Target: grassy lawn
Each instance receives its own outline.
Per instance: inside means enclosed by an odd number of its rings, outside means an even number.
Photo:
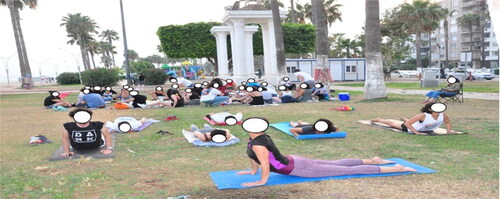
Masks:
[[[486,82],[470,82],[468,81],[464,83],[464,92],[468,92],[489,93],[499,93],[499,83],[495,81],[495,82],[490,81]],[[438,89],[443,88],[447,86],[447,82],[441,82],[439,87],[431,88],[420,88],[420,83],[418,82],[386,82],[386,87],[389,88],[403,89],[414,90],[423,90]],[[346,83],[334,84],[337,85],[355,87],[364,87],[364,82],[360,82],[362,83]]]
[[[60,146],[62,123],[71,121],[66,112],[57,112],[42,108],[42,102],[46,94],[0,95],[0,162],[0,195],[4,198],[165,198],[170,196],[189,195],[193,198],[483,198],[497,198],[499,193],[499,133],[499,101],[492,101],[468,99],[463,104],[453,103],[448,105],[447,113],[451,118],[454,129],[470,133],[465,135],[445,136],[416,136],[398,133],[358,124],[356,120],[380,117],[397,119],[403,116],[410,117],[418,113],[420,97],[390,94],[388,100],[362,101],[362,92],[351,92],[351,102],[335,102],[288,104],[272,107],[229,106],[218,108],[210,108],[202,106],[168,109],[95,110],[93,120],[106,121],[121,116],[146,117],[162,120],[168,115],[176,115],[180,120],[157,123],[140,132],[117,135],[114,159],[84,159],[50,162],[46,159]],[[272,123],[301,119],[310,122],[322,117],[332,119],[336,125],[349,134],[343,139],[297,140],[270,127],[267,132],[284,155],[294,154],[312,158],[326,159],[383,157],[388,158],[399,157],[438,171],[439,173],[388,177],[335,180],[237,190],[217,190],[208,174],[213,171],[250,169],[250,165],[246,153],[247,134],[238,126],[228,127],[243,142],[227,147],[214,148],[196,147],[186,142],[180,131],[192,123],[201,126],[205,122],[200,118],[205,114],[218,111],[243,112],[245,117],[264,116]],[[55,143],[36,146],[28,146],[29,137],[44,134]],[[342,105],[354,106],[357,110],[350,112],[340,112],[327,110]],[[166,136],[155,134],[160,130],[168,130],[175,135]],[[76,92],[68,96],[69,101],[76,101]]]

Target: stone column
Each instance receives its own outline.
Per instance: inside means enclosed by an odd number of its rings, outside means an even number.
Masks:
[[[216,32],[217,50],[218,75],[222,77],[226,77],[230,76],[228,68],[228,64],[227,47],[227,33],[223,32]]]
[[[256,26],[247,26],[245,30],[245,41],[246,47],[245,45],[246,52],[245,50],[246,58],[246,62],[245,73],[244,73],[247,78],[252,77],[256,76],[255,75],[254,71],[255,71],[254,67],[253,42],[253,34],[258,31],[258,27]]]
[[[268,23],[267,22],[269,33],[269,47],[269,51],[268,55],[270,56],[269,63],[270,61],[270,72],[269,70],[266,74],[270,76],[277,76],[277,63],[276,48],[276,44],[274,32],[274,28],[273,23],[271,18]]]
[[[264,61],[264,71],[266,75],[271,71],[272,71],[271,66],[270,46],[269,41],[269,33],[270,35],[269,29],[267,23],[262,23],[261,25],[260,23],[262,30],[263,47]]]
[[[244,76],[245,70],[246,72],[245,53],[246,49],[245,48],[245,27],[244,20],[232,20],[233,25],[234,33],[230,36],[235,38],[231,40],[232,44],[232,48],[233,52],[232,56],[233,62],[233,76],[238,77]]]

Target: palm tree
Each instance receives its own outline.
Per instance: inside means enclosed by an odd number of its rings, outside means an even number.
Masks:
[[[306,5],[301,5],[297,3],[296,5],[296,9],[295,14],[297,19],[297,23],[301,24],[305,24],[306,23],[306,19],[310,19],[310,15],[311,5],[308,3],[304,4]]]
[[[446,16],[445,10],[439,5],[428,1],[416,0],[411,4],[407,3],[401,4],[395,14],[397,20],[402,24],[401,28],[406,31],[410,34],[415,34],[416,38],[415,40],[416,56],[417,68],[422,67],[421,48],[422,44],[421,35],[423,33],[430,32],[435,29],[438,25],[439,21]]]
[[[369,99],[386,98],[387,96],[386,86],[385,85],[383,71],[383,61],[381,51],[381,40],[382,42],[380,27],[379,4],[379,0],[366,0],[366,4],[365,8],[366,18],[365,25],[366,23],[365,32],[365,48],[366,70],[366,76],[364,94],[364,99]]]
[[[272,0],[270,1],[271,5],[271,9],[273,18],[274,33],[275,37],[276,51],[277,65],[278,73],[279,77],[283,77],[287,74],[285,59],[286,59],[285,55],[285,51],[283,33],[280,15],[279,10],[279,4],[277,0]]]
[[[342,4],[335,4],[333,3],[337,0],[327,0],[324,4],[325,11],[327,16],[326,16],[329,26],[331,26],[336,20],[342,21],[340,9],[338,8],[342,6]]]
[[[84,65],[85,70],[90,70],[90,62],[88,56],[88,47],[89,49],[88,43],[93,39],[91,33],[97,33],[96,29],[99,28],[94,20],[87,16],[82,16],[81,13],[73,14],[69,14],[62,18],[63,23],[59,26],[65,26],[68,33],[68,37],[72,39],[67,42],[71,44],[77,43],[80,47],[81,54]]]
[[[98,43],[94,40],[92,40],[88,42],[88,53],[90,53],[92,61],[92,63],[95,70],[96,68],[94,57],[94,54],[98,53],[99,49]]]
[[[474,55],[473,50],[474,45],[473,38],[473,26],[478,26],[480,22],[480,16],[476,14],[468,13],[467,13],[456,19],[459,25],[459,26],[468,28],[469,36],[469,43],[471,55],[471,67],[474,68]]]
[[[349,39],[340,39],[340,40],[337,45],[337,48],[340,48],[341,50],[345,50],[344,55],[344,56],[348,58],[352,58],[354,54],[355,57],[361,53],[361,52],[358,47],[359,42],[354,39],[355,40],[352,40],[348,38]]]
[[[311,0],[312,12],[312,20],[316,28],[316,70],[320,70],[318,77],[318,81],[325,83],[329,90],[329,81],[330,83],[329,74],[329,66],[328,62],[329,48],[327,19],[327,15],[324,8],[323,0]]]
[[[445,56],[445,66],[448,67],[449,61],[449,26],[448,17],[445,17],[443,24],[445,37]],[[451,18],[455,12],[459,12],[457,10],[453,10],[447,14]]]
[[[98,43],[99,49],[99,53],[101,53],[102,54],[101,59],[101,64],[102,62],[105,66],[105,68],[111,68],[109,67],[113,64],[112,61],[111,54],[116,53],[114,50],[114,46],[112,46],[109,42],[103,41],[102,41]]]
[[[130,50],[129,48],[128,52],[128,56],[129,58],[132,62],[138,60],[139,58],[139,56],[137,52],[133,50]]]
[[[23,78],[22,79],[22,84],[24,85],[28,84],[34,86],[33,84],[31,70],[29,63],[28,57],[21,26],[20,23],[20,17],[19,10],[22,10],[26,6],[34,10],[37,6],[37,0],[0,0],[0,5],[8,7],[10,11],[12,24],[17,48],[17,52],[19,61],[21,74]]]
[[[107,39],[107,40],[112,47],[113,43],[111,42],[119,39],[118,34],[116,31],[107,29],[109,30],[102,31],[100,35],[99,36],[103,39]],[[114,67],[115,64],[114,53],[112,53],[111,55],[112,57],[112,61]]]

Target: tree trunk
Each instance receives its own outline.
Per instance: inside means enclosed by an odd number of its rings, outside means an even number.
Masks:
[[[278,73],[279,77],[283,77],[286,76],[285,50],[284,43],[283,33],[278,3],[277,0],[271,0],[271,6],[273,18],[274,33],[275,35],[276,51],[277,65]]]
[[[16,20],[19,36],[21,47],[23,53],[24,63],[24,69],[26,74],[29,74],[28,80],[32,88],[33,87],[34,87],[31,71],[28,58],[26,47],[24,41],[23,33],[22,32],[22,28],[20,22],[20,18],[19,9],[15,9],[16,17],[17,20]]]
[[[92,62],[94,69],[96,69],[95,60],[94,61],[94,56],[93,52],[89,51],[89,52],[91,56]]]
[[[312,18],[316,29],[316,69],[320,70],[318,77],[318,81],[322,82],[326,85],[328,89],[330,89],[329,85],[330,81],[329,76],[329,70],[328,59],[329,51],[328,30],[326,16],[324,5],[322,0],[311,0]]]
[[[381,40],[379,8],[379,0],[366,0],[365,12],[366,12],[365,44],[366,66],[366,74],[364,98],[367,99],[387,98],[387,93],[384,80],[383,69],[383,63],[381,51]],[[419,53],[420,51],[416,52]]]
[[[473,63],[474,59],[473,44],[472,38],[473,40],[472,24],[470,24],[469,27],[469,36],[470,42],[469,40],[470,45],[471,59],[471,68],[474,68],[474,61]]]
[[[421,68],[422,66],[421,49],[421,32],[417,32],[416,35],[415,45],[416,51],[416,66],[417,68]]]
[[[108,38],[109,44],[110,42],[110,46],[111,50],[110,48],[110,53],[112,57],[113,67],[117,66],[116,65],[115,62],[114,53],[112,53],[112,48],[113,50],[112,46],[113,47],[112,43],[112,39],[110,38]]]
[[[20,70],[21,74],[22,84],[29,83],[25,77],[26,74],[24,65],[24,61],[25,59],[23,57],[22,46],[20,45],[20,41],[19,37],[18,28],[16,20],[15,9],[18,9],[16,8],[15,7],[13,1],[7,1],[11,16],[11,20],[13,28],[16,44],[17,48],[17,52],[19,61]]]
[[[296,13],[294,5],[294,0],[290,0],[291,4],[291,15],[292,21],[293,23],[297,23]]]
[[[446,67],[448,67],[449,57],[449,35],[448,30],[449,32],[448,25],[448,21],[446,17],[445,20],[443,23],[444,30],[445,34],[445,60],[446,58],[444,65]]]

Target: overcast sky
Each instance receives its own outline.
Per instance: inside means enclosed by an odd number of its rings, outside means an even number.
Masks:
[[[55,77],[56,67],[58,73],[67,72],[76,72],[77,70],[75,58],[79,57],[79,46],[67,44],[68,38],[65,28],[60,26],[63,17],[69,13],[73,14],[80,13],[93,19],[100,27],[99,31],[110,29],[118,32],[120,39],[114,43],[118,53],[115,57],[117,65],[123,62],[123,35],[121,23],[119,0],[40,0],[35,10],[26,8],[20,12],[22,28],[33,77],[39,77],[41,68],[41,75]],[[156,33],[158,27],[173,24],[184,24],[192,22],[221,22],[225,6],[233,4],[235,0],[123,0],[127,34],[128,48],[136,51],[141,58],[158,53],[157,47],[160,43]],[[0,7],[0,60],[0,82],[6,82],[5,61],[10,57],[8,64],[11,82],[17,82],[20,73],[16,49],[10,14],[8,7]],[[343,21],[333,24],[330,30],[330,34],[338,32],[346,33],[351,38],[360,33],[365,19],[364,0],[338,0],[339,3],[344,5],[341,9]],[[380,0],[381,12],[404,2],[404,0]],[[305,0],[294,0],[299,3],[303,4],[311,1]],[[288,9],[290,0],[282,0]],[[96,62],[100,62],[96,55]]]

